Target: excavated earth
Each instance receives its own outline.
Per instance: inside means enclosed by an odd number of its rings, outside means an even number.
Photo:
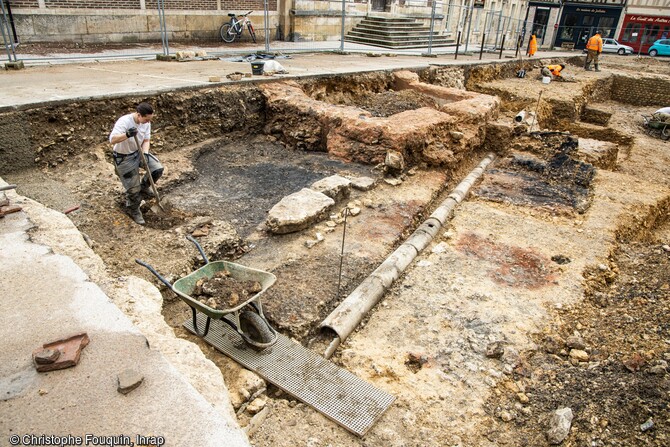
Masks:
[[[80,205],[68,215],[115,279],[138,275],[163,289],[163,316],[177,336],[193,341],[221,369],[239,420],[256,446],[341,446],[546,445],[551,412],[569,406],[574,414],[571,431],[562,445],[669,445],[670,272],[670,145],[643,131],[640,116],[668,104],[644,105],[616,102],[618,92],[610,90],[612,75],[638,77],[641,64],[668,83],[668,77],[656,59],[607,58],[600,73],[581,71],[577,65],[567,65],[577,82],[543,85],[535,79],[537,67],[527,61],[527,78],[514,78],[518,63],[460,68],[436,66],[401,81],[416,88],[394,90],[399,80],[386,72],[304,81],[283,87],[296,99],[292,115],[283,117],[276,87],[229,87],[35,108],[5,114],[3,130],[14,136],[15,153],[0,166],[4,180],[19,185],[18,192],[59,211]],[[498,156],[452,219],[337,352],[332,361],[398,398],[364,438],[357,438],[320,414],[242,368],[181,328],[191,309],[133,260],[142,258],[172,282],[202,265],[198,251],[184,236],[195,234],[211,260],[225,259],[274,273],[278,280],[263,296],[264,309],[273,327],[309,347],[323,318],[393,251],[488,151]],[[167,168],[159,187],[168,211],[157,214],[145,203],[146,227],[137,227],[125,213],[122,187],[114,175],[106,139],[117,114],[131,102],[150,99],[159,111],[154,127],[153,149]],[[264,223],[268,210],[285,196],[333,175],[374,178],[377,184],[368,191],[354,190],[331,210],[331,217],[295,234],[271,235]],[[479,120],[446,113],[451,108],[426,86],[463,87],[499,98]],[[418,126],[432,108],[431,119],[441,114],[440,131],[412,145],[384,127],[384,119],[415,117]],[[401,175],[384,170],[377,156],[402,144],[409,164]],[[340,212],[349,204],[362,210],[343,224]],[[334,134],[348,151],[336,153],[326,137]],[[363,120],[369,133],[337,127]],[[519,124],[512,118],[523,109],[537,116]],[[586,139],[597,140],[602,152],[585,150]],[[30,142],[15,131],[30,122]],[[365,144],[376,148],[366,161]],[[91,118],[85,126],[76,117],[84,114]]]

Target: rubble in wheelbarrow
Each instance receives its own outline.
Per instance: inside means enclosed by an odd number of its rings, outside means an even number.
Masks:
[[[257,281],[241,281],[233,278],[228,270],[222,270],[214,274],[212,278],[202,278],[196,282],[196,286],[192,296],[201,303],[215,310],[221,310],[233,308],[247,300],[252,296],[262,290],[262,285]]]

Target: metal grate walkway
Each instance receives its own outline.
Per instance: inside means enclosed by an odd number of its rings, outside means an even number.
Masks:
[[[363,436],[394,401],[395,397],[374,387],[356,376],[280,334],[275,345],[263,351],[258,352],[247,346],[233,329],[219,320],[211,321],[210,329],[205,341],[250,370],[255,372],[266,380],[302,401],[332,420],[358,436]],[[198,324],[199,330],[203,333],[206,318],[199,313]],[[192,319],[183,324],[186,329],[193,333]]]

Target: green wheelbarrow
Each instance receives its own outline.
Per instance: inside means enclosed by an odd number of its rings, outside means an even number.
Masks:
[[[670,139],[670,123],[665,122],[658,119],[653,115],[650,116],[646,115],[642,115],[643,119],[644,119],[643,126],[647,131],[650,136],[656,137],[666,141]]]
[[[275,344],[277,340],[277,333],[268,322],[263,313],[260,296],[276,281],[276,277],[271,273],[243,266],[235,263],[224,261],[218,261],[210,262],[199,243],[189,235],[187,239],[194,243],[205,261],[205,265],[172,284],[163,277],[150,265],[136,258],[136,263],[145,267],[187,304],[191,307],[194,330],[198,336],[204,337],[208,334],[211,320],[220,320],[233,328],[247,344],[256,349],[262,350]],[[235,307],[224,309],[215,309],[206,305],[195,299],[191,295],[196,288],[196,283],[203,278],[210,279],[218,272],[227,270],[232,278],[239,281],[252,281],[260,283],[262,289]],[[200,333],[197,323],[197,314],[198,310],[207,317],[204,332]]]

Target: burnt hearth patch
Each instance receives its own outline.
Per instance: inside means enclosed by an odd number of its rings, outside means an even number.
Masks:
[[[495,283],[516,287],[522,287],[530,289],[536,289],[551,284],[555,278],[554,271],[550,265],[550,260],[544,256],[530,249],[501,244],[481,237],[473,233],[468,233],[459,239],[456,246],[459,251],[465,254],[490,263],[489,275]]]
[[[493,201],[531,207],[543,208],[561,214],[584,213],[589,207],[591,203],[590,187],[596,171],[593,165],[576,160],[571,156],[577,149],[577,141],[568,139],[552,152],[539,155],[531,153],[514,151],[507,157],[497,161],[495,167],[489,170],[481,184],[472,192],[475,196]]]

